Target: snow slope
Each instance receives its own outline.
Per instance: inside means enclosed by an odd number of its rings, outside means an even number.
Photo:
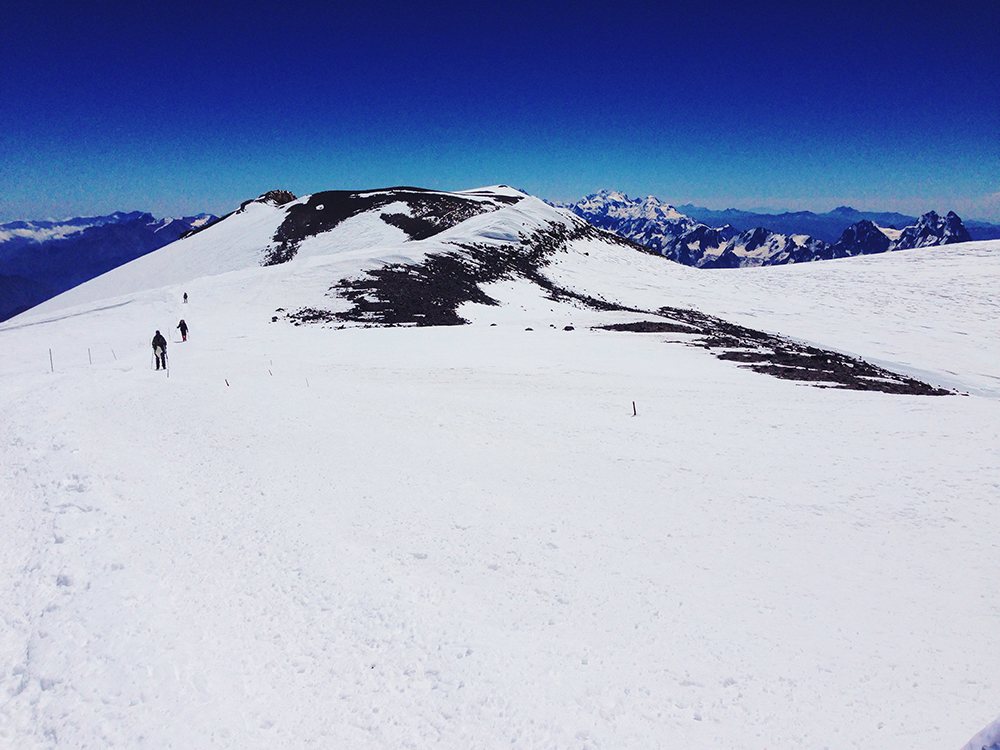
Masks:
[[[127,262],[177,240],[185,233],[202,226],[216,218],[208,214],[176,219],[172,218],[156,219],[148,213],[136,211],[129,213],[119,212],[108,216],[71,219],[59,223],[49,221],[15,222],[0,226],[0,290],[0,320],[5,320],[41,302]]]
[[[561,256],[550,276],[569,288],[582,291],[602,289],[602,279],[614,278],[621,282],[614,299],[628,305],[654,308],[664,304],[696,308],[751,327],[778,333],[872,360],[896,371],[911,373],[934,384],[995,398],[1000,397],[1000,355],[995,344],[1000,338],[1000,303],[994,291],[1000,287],[1000,240],[906,250],[882,256],[869,256],[771,268],[751,268],[702,271],[615,248],[586,258],[586,271],[576,268],[581,263]]]
[[[487,285],[498,306],[466,303],[460,310],[472,325],[437,328],[343,328],[271,322],[277,308],[344,305],[326,294],[336,280],[387,261],[413,261],[469,241],[496,246],[554,222],[574,222],[566,213],[529,197],[422,240],[403,240],[364,218],[341,243],[307,240],[289,263],[263,268],[255,264],[278,215],[254,208],[80,287],[0,327],[0,745],[21,748],[88,747],[214,748],[385,747],[958,748],[999,713],[1000,411],[995,295],[1000,243],[976,243],[801,266],[706,272],[591,238],[574,241],[543,271],[564,287],[637,307],[686,306],[942,378],[970,396],[921,397],[814,388],[749,372],[682,343],[686,334],[633,334],[590,329],[643,316],[553,301],[523,277]],[[154,328],[171,334],[169,378],[148,368]],[[185,344],[173,329],[182,316],[192,329]]]

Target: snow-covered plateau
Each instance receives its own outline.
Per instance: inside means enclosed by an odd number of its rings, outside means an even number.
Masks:
[[[594,231],[570,213],[506,187],[459,193],[378,191],[253,202],[211,226],[109,272],[0,325],[0,748],[641,748],[958,750],[973,737],[1000,742],[1000,558],[1000,241],[973,242],[807,264],[709,271],[679,265]],[[875,364],[888,374],[862,376],[860,388],[790,379],[799,359],[749,370],[762,350],[787,354],[783,342],[842,357],[844,370]],[[723,323],[784,338],[718,351],[709,346]],[[881,392],[893,372],[951,392],[940,396]],[[168,335],[169,371],[151,369],[153,331]],[[396,298],[410,304],[400,326],[385,326]],[[448,299],[411,299],[413,290],[446,290]],[[419,325],[449,314],[468,325]]]

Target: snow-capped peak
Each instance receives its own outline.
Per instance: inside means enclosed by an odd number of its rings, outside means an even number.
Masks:
[[[640,199],[632,199],[622,192],[602,190],[583,199],[578,202],[564,205],[575,213],[604,228],[610,228],[611,224],[618,222],[633,222],[638,221],[695,223],[670,205],[663,203],[653,195]]]
[[[831,244],[802,233],[781,234],[758,226],[739,235],[730,225],[712,228],[682,214],[672,206],[662,203],[654,196],[633,200],[622,193],[603,190],[577,202],[563,205],[600,228],[610,230],[635,241],[679,263],[706,268],[788,264],[967,241],[971,239],[960,218],[952,212],[943,218],[933,211],[922,216],[914,226],[899,230],[878,227],[870,221],[862,220],[847,228],[836,242]],[[834,211],[845,216],[856,214],[854,210],[842,206]]]

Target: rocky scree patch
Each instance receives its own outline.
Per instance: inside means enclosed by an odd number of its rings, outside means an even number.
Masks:
[[[517,277],[529,279],[548,291],[555,300],[561,292],[539,272],[553,253],[564,249],[570,240],[601,231],[582,223],[573,230],[557,223],[536,232],[518,242],[499,245],[473,244],[454,244],[455,251],[428,255],[421,263],[393,264],[365,272],[360,278],[340,280],[329,290],[332,294],[352,303],[351,309],[341,312],[304,308],[284,316],[296,324],[322,322],[358,323],[371,326],[416,326],[461,325],[469,322],[458,315],[458,307],[467,301],[491,306],[500,304],[480,288],[481,284]]]
[[[913,395],[950,395],[952,391],[935,387],[921,381],[886,370],[858,358],[808,345],[739,325],[690,309],[663,307],[653,313],[670,321],[641,321],[597,327],[606,330],[646,333],[682,333],[693,334],[691,345],[704,347],[720,359],[735,362],[741,367],[783,379],[803,382],[820,387],[835,388]]]
[[[410,209],[409,215],[402,213],[383,213],[379,217],[387,223],[402,229],[410,240],[426,239],[476,215],[499,209],[503,206],[520,202],[520,197],[491,195],[489,200],[482,200],[410,187],[399,187],[376,191],[327,191],[314,194],[304,203],[291,207],[272,239],[273,244],[266,249],[261,265],[268,266],[287,262],[294,257],[301,242],[307,238],[332,229],[348,218],[395,203],[404,202]]]

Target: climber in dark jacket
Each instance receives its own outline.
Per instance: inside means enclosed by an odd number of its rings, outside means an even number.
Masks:
[[[156,370],[160,370],[161,368],[166,369],[166,340],[161,334],[159,330],[157,330],[152,340],[152,345],[156,361]]]
[[[185,341],[187,340],[188,327],[185,321],[181,319],[177,327],[180,331],[182,336],[182,340]]]

